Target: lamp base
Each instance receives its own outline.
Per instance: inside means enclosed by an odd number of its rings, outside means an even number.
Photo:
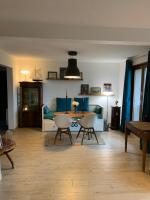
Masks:
[[[104,120],[104,131],[109,131],[109,123],[108,125],[107,120]]]

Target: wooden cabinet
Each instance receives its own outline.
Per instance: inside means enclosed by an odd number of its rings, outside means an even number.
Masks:
[[[43,90],[42,83],[40,82],[20,82],[20,97],[19,116],[19,127],[41,127],[42,120],[42,116],[41,109],[43,102]]]
[[[120,126],[120,107],[116,106],[117,107],[112,107],[111,114],[111,129],[115,130],[119,130]]]

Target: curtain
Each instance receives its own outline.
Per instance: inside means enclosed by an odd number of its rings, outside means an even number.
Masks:
[[[143,108],[142,117],[142,121],[150,122],[150,52],[149,50],[148,57],[148,61],[147,70],[146,79],[145,86],[144,97]],[[148,144],[148,153],[150,153],[150,141]],[[140,143],[141,144],[141,148],[142,148],[142,144]]]
[[[142,121],[146,121],[150,122],[150,50],[148,54],[148,59],[147,72],[146,76],[145,89],[144,95],[143,110],[142,117]]]
[[[123,133],[125,130],[125,123],[126,121],[130,121],[131,119],[131,103],[132,87],[132,81],[133,73],[132,60],[128,59],[126,62],[126,68],[125,72],[124,87],[123,96],[122,111],[121,124],[120,129]]]

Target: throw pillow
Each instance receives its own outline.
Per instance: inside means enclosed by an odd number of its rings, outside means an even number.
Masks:
[[[49,119],[53,120],[54,116],[54,113],[51,111],[47,112],[49,113],[44,114],[44,119]]]
[[[44,107],[44,114],[46,114],[50,112],[50,110],[47,105],[45,106]]]
[[[73,99],[78,102],[79,102],[79,107],[78,105],[76,110],[79,111],[89,111],[89,97],[80,98],[76,97]]]
[[[67,107],[67,111],[71,111],[71,98],[56,98],[56,108],[57,112],[65,112],[66,110]]]

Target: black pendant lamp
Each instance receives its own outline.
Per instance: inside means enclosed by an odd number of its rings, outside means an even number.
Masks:
[[[77,66],[77,59],[73,58],[69,58],[68,61],[68,66],[66,70],[66,72],[64,78],[71,79],[78,79],[82,78],[80,76],[80,72]],[[69,50],[68,55],[72,56],[76,56],[77,54],[77,52],[75,51],[70,51]]]

